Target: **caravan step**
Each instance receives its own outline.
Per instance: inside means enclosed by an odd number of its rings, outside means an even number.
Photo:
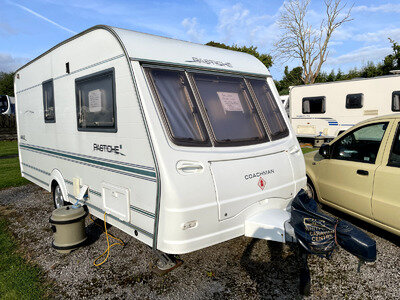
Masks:
[[[281,242],[285,243],[285,234],[287,234],[285,231],[285,223],[289,221],[291,216],[290,212],[284,210],[278,209],[269,209],[252,216],[245,221],[245,236]]]

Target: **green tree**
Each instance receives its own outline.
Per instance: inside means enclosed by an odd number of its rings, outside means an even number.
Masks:
[[[289,90],[290,86],[303,85],[302,77],[303,71],[302,67],[296,67],[289,71],[288,66],[285,66],[284,75],[282,79],[280,81],[276,82],[277,89],[280,95],[285,95],[289,94]]]
[[[334,70],[331,70],[331,71],[327,77],[327,82],[331,82],[335,81],[336,77]]]
[[[246,46],[241,46],[241,47],[235,44],[231,46],[225,44],[212,41],[210,41],[205,45],[236,51],[242,52],[250,54],[254,56],[262,62],[267,68],[271,67],[273,63],[271,55],[265,53],[261,54],[257,51],[257,47],[253,46],[248,47]]]
[[[0,72],[0,95],[5,95],[14,96],[14,73],[8,73]]]

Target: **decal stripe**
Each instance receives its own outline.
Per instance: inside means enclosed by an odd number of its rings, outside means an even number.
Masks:
[[[132,205],[130,206],[132,210],[146,216],[153,218],[155,218],[155,214],[150,212],[134,206]]]
[[[48,183],[30,174],[25,172],[21,172],[22,174],[35,180],[41,183],[46,186],[48,186]]]
[[[63,78],[77,73],[82,71],[111,61],[125,56],[124,54],[121,54],[116,56],[93,64],[79,69],[71,72],[68,74],[64,74],[60,76],[54,78],[53,80],[57,80]],[[24,92],[33,88],[42,86],[42,83],[40,83],[24,89],[23,89],[17,92],[16,94],[20,94],[20,93]]]
[[[43,170],[30,165],[23,162],[22,161],[22,165],[26,166],[27,167],[42,173],[48,176],[50,176],[50,173]]]
[[[149,237],[153,239],[153,234],[139,227],[121,220],[114,216],[110,214],[107,214],[107,217],[109,217],[131,228],[140,232]],[[88,207],[93,209],[103,214],[106,212],[103,210],[91,204],[84,202],[86,201],[79,200],[82,204],[87,205]],[[69,197],[75,200],[78,200],[78,199],[71,194],[68,194]]]
[[[103,169],[116,172],[121,174],[130,175],[142,179],[153,181],[155,182],[156,175],[155,172],[150,171],[126,166],[118,165],[108,162],[100,161],[96,159],[80,157],[75,155],[62,153],[57,150],[49,149],[42,149],[32,145],[20,144],[20,147],[26,150],[40,153],[58,157],[71,161]],[[147,175],[149,177],[143,177]],[[110,168],[114,170],[110,170]]]

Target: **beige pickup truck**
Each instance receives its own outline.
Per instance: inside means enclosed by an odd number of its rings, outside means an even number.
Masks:
[[[371,119],[360,123],[343,133],[328,144],[324,144],[319,151],[311,152],[305,155],[308,181],[307,190],[310,196],[324,204],[328,205],[396,234],[400,236],[400,113]]]

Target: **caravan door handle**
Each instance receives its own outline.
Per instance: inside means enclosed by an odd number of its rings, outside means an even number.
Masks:
[[[189,161],[178,161],[177,165],[176,166],[178,173],[186,175],[187,174],[192,174],[204,172],[203,171],[204,168],[201,162]]]
[[[368,176],[369,174],[369,172],[365,170],[357,170],[357,174],[365,176]]]

